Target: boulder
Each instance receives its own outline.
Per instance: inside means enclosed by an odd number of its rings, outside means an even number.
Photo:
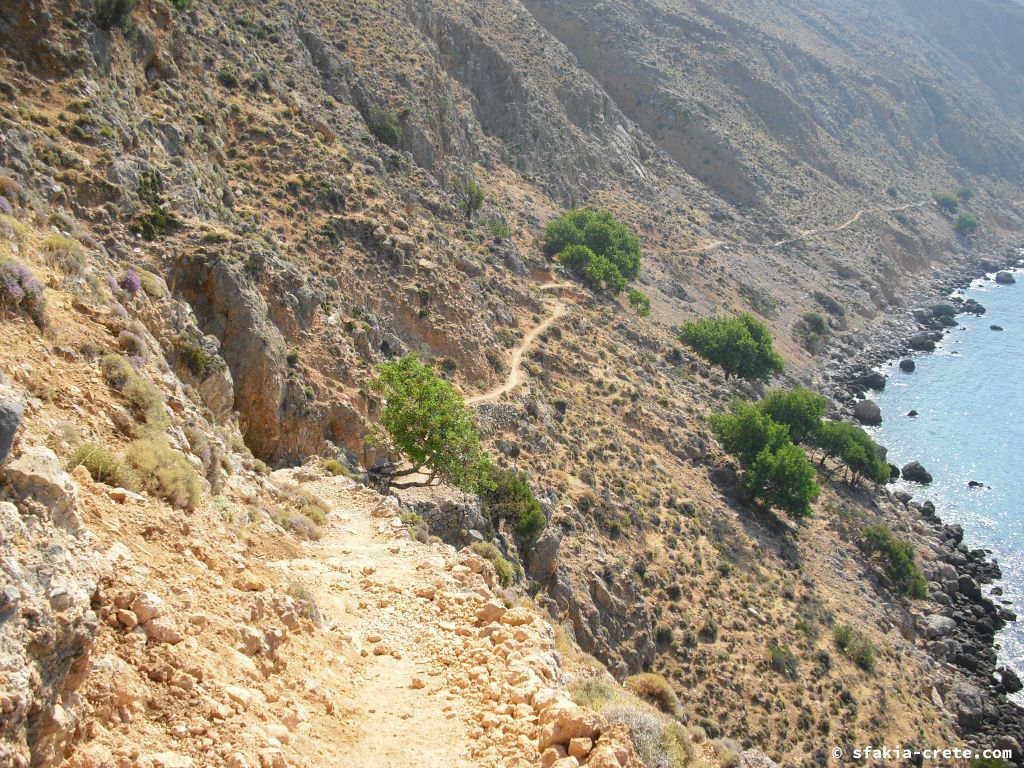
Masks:
[[[925,622],[924,635],[930,640],[937,640],[949,636],[956,628],[956,624],[954,620],[946,616],[939,614],[933,614],[926,617]]]
[[[1004,329],[1003,327],[995,324],[991,324],[993,325],[990,325],[990,330],[995,331],[1003,331]]]
[[[861,400],[855,405],[853,414],[854,418],[862,424],[870,426],[876,426],[882,423],[881,411],[878,405],[872,400]]]
[[[531,577],[539,582],[544,583],[554,575],[558,566],[558,558],[561,539],[561,531],[550,525],[539,539],[528,556],[528,571]]]
[[[912,336],[909,340],[909,345],[913,350],[930,352],[935,350],[936,345],[929,332],[924,331]]]
[[[857,377],[853,382],[854,386],[872,390],[880,391],[885,389],[886,383],[886,377],[881,373],[876,371],[872,371]]]
[[[901,474],[902,478],[907,481],[922,484],[928,484],[932,482],[933,478],[931,474],[917,461],[912,461],[902,467]]]
[[[1014,275],[1008,271],[1001,271],[996,274],[995,279],[996,283],[1003,284],[1012,284],[1016,282]]]
[[[1017,674],[1012,669],[1004,669],[1001,673],[1001,680],[1003,689],[1008,693],[1012,694],[1024,690],[1024,685]]]
[[[16,459],[8,464],[5,470],[6,477],[20,498],[34,500],[48,507],[54,524],[72,533],[78,532],[81,526],[77,513],[77,488],[71,478],[63,469],[55,453],[47,447],[32,447],[27,449]]]
[[[911,359],[904,359],[899,363],[899,367],[901,371],[909,373],[915,371],[916,367],[915,361]]]
[[[4,390],[0,390],[0,465],[4,464],[10,453],[17,430],[24,412],[24,404],[18,399],[5,397]]]
[[[955,317],[957,310],[953,305],[948,303],[939,303],[932,306],[931,309],[932,315],[936,317]]]

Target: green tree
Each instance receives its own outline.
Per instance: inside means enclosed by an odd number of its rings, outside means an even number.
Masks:
[[[613,265],[622,279],[622,286],[636,278],[640,272],[642,253],[638,238],[609,212],[590,209],[575,209],[548,224],[545,231],[545,253],[551,257],[557,257],[570,246],[586,246],[595,256],[604,258]]]
[[[752,381],[767,381],[773,373],[781,373],[785,364],[772,345],[772,339],[765,325],[752,315],[746,313],[735,317],[723,318],[707,318],[684,324],[680,330],[679,339],[710,363],[720,366],[725,373],[727,379],[734,375]]]
[[[744,484],[758,500],[768,506],[782,510],[792,517],[803,518],[811,515],[811,503],[820,495],[820,489],[816,481],[816,473],[803,451],[789,442],[773,451],[766,448],[758,454],[745,475]]]
[[[889,529],[880,525],[864,527],[861,536],[861,547],[869,558],[880,562],[887,575],[900,593],[913,599],[924,599],[927,595],[927,584],[917,564],[913,545],[909,542],[895,537]]]
[[[457,189],[460,199],[460,206],[466,217],[467,221],[471,219],[474,213],[478,211],[482,208],[485,197],[483,189],[474,181],[470,179],[463,183],[457,184]]]
[[[630,289],[627,295],[628,301],[638,316],[643,317],[650,315],[651,311],[651,305],[650,298],[642,292],[636,289]]]
[[[789,442],[789,435],[786,427],[776,422],[756,407],[735,397],[730,403],[730,410],[726,413],[713,414],[709,419],[713,432],[725,451],[739,459],[741,466],[749,468],[762,451],[774,452]]]
[[[399,146],[402,136],[402,130],[396,114],[388,109],[377,109],[372,112],[368,121],[370,130],[374,137],[382,143],[391,147]]]
[[[826,402],[824,397],[805,388],[789,390],[770,390],[758,405],[758,409],[778,423],[786,426],[789,432],[789,436],[793,443],[798,444],[806,442],[809,437],[818,432],[825,414]]]
[[[391,474],[392,479],[423,472],[429,475],[426,481],[407,483],[398,487],[429,485],[438,478],[468,492],[476,492],[485,486],[491,463],[482,449],[474,418],[461,396],[413,352],[382,364],[369,387],[383,399],[380,423],[391,445],[403,454],[411,466],[407,469]],[[385,438],[375,428],[370,435],[371,440],[379,442]]]
[[[483,511],[489,516],[495,527],[501,519],[509,520],[521,542],[532,544],[546,525],[546,519],[541,506],[534,494],[525,473],[509,469],[492,468],[486,487],[481,493]]]
[[[822,452],[821,465],[829,458],[839,458],[847,467],[849,484],[855,487],[866,479],[881,485],[889,480],[889,466],[882,458],[879,447],[867,432],[860,427],[849,423],[834,421],[823,421],[817,431],[809,436],[808,443]]]

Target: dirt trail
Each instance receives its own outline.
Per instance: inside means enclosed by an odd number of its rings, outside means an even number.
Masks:
[[[561,301],[557,301],[551,313],[528,333],[520,344],[513,351],[510,362],[510,371],[504,382],[497,387],[487,392],[466,399],[467,405],[473,405],[496,401],[506,394],[517,388],[524,381],[520,366],[524,355],[542,334],[550,328],[553,324],[567,313],[567,307]],[[540,290],[553,291],[574,286],[568,282],[545,284]]]
[[[345,741],[352,743],[347,765],[353,768],[446,765],[461,768],[478,764],[469,760],[469,708],[449,694],[440,675],[446,658],[453,658],[455,634],[442,631],[428,601],[417,597],[415,592],[450,566],[443,555],[409,540],[405,528],[393,525],[394,512],[388,514],[376,496],[336,477],[302,484],[331,507],[324,537],[307,559],[274,562],[270,565],[302,579],[312,593],[327,626],[352,640],[354,687],[344,705]],[[388,516],[374,519],[369,512],[378,509]]]
[[[924,206],[928,201],[919,202],[893,207],[877,207],[859,210],[848,220],[834,228],[816,229],[800,231],[796,237],[778,241],[771,245],[777,248],[819,234],[834,234],[845,230],[857,223],[867,213],[891,213]]]

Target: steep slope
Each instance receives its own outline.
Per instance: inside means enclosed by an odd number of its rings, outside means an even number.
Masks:
[[[1003,3],[835,3],[827,15],[811,2],[586,4],[557,0],[209,3],[140,2],[120,24],[99,28],[92,4],[73,0],[11,0],[0,20],[0,191],[5,202],[5,255],[44,270],[73,342],[55,341],[65,351],[102,337],[101,351],[114,351],[127,330],[161,352],[140,370],[231,459],[233,474],[333,457],[357,474],[392,458],[363,439],[380,406],[365,386],[376,364],[410,350],[419,352],[477,403],[481,433],[502,464],[528,469],[549,520],[543,539],[522,557],[535,603],[620,680],[649,667],[666,676],[690,724],[791,765],[824,763],[823,742],[954,743],[958,731],[984,743],[1019,737],[1019,720],[994,681],[937,661],[926,627],[938,604],[905,602],[887,589],[854,542],[856,525],[883,521],[908,537],[934,585],[948,580],[949,537],[890,496],[830,484],[810,524],[798,527],[752,509],[737,485],[735,467],[709,437],[705,416],[735,396],[757,396],[678,348],[671,326],[700,315],[753,309],[771,323],[795,379],[806,379],[862,350],[878,320],[986,257],[998,259],[1023,222],[1021,177],[1019,10]],[[569,278],[544,260],[538,242],[544,224],[567,205],[609,206],[641,236],[646,256],[639,284],[653,296],[652,318],[631,317],[624,302],[577,290],[545,291]],[[2,332],[19,340],[3,360],[5,375],[28,386],[21,362],[43,354],[61,385],[57,402],[79,421],[109,412],[94,438],[119,447],[131,437],[131,415],[115,394],[93,395],[96,350],[68,373],[55,346],[5,309]],[[509,558],[517,555],[507,531],[492,531],[472,502],[457,498],[406,502],[454,546],[492,535]],[[246,547],[308,527],[264,480],[247,476],[236,496],[273,514]],[[805,311],[836,306],[831,362],[802,349],[792,328]],[[965,185],[972,187],[983,233],[962,240],[931,194]],[[265,559],[328,578],[346,546],[343,520],[312,558],[274,548]],[[176,543],[117,507],[100,521],[128,517],[138,551],[177,568]],[[832,629],[849,622],[879,649],[876,672],[868,675],[834,645]],[[44,243],[44,226],[66,233],[89,269],[63,266]],[[488,202],[475,217],[460,211],[458,183],[470,177],[484,186]],[[84,654],[72,631],[54,687],[60,687]],[[222,483],[217,463],[171,429],[176,444]],[[74,736],[111,750],[116,739],[86,723]],[[798,658],[785,677],[773,666],[768,641]],[[340,743],[391,750],[370,727]],[[237,534],[219,529],[205,489],[202,517],[217,542]],[[125,299],[129,268],[157,288]],[[427,693],[411,693],[386,711],[398,719]],[[330,497],[347,483],[309,480]],[[455,751],[476,758],[474,736]],[[215,600],[238,599],[214,581]],[[120,304],[145,333],[118,318]],[[305,690],[300,674],[280,686]],[[417,602],[408,622],[427,617]]]

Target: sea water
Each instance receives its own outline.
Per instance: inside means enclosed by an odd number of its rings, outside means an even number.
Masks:
[[[914,356],[916,371],[904,374],[896,361],[881,370],[889,376],[885,391],[871,396],[881,406],[883,423],[872,431],[877,441],[889,449],[888,460],[899,466],[916,459],[935,477],[929,487],[898,481],[893,488],[911,493],[917,501],[932,500],[943,522],[963,525],[967,547],[990,549],[1002,569],[1003,582],[982,588],[986,595],[994,585],[1003,588],[1004,594],[991,599],[1022,614],[1022,620],[1005,628],[997,638],[1000,662],[1024,677],[1024,272],[1017,270],[1017,284],[999,285],[990,278],[976,281],[960,295],[978,300],[988,311],[982,317],[964,316],[932,353]],[[983,488],[970,488],[971,480],[985,484]],[[912,410],[919,412],[914,418],[906,416]]]

